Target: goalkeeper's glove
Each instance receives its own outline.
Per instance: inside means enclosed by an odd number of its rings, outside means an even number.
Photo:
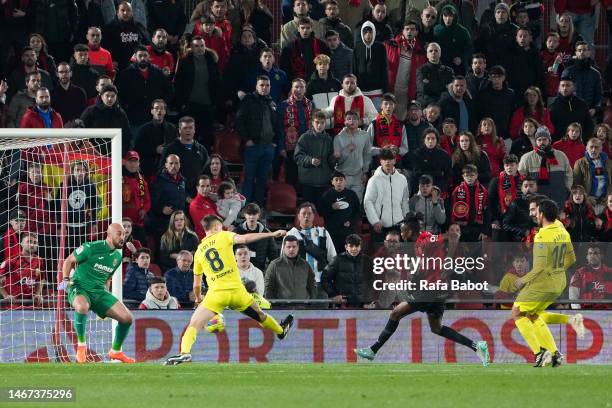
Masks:
[[[64,278],[58,285],[58,291],[64,291],[68,288],[69,284],[70,283],[68,278]]]
[[[254,281],[245,279],[244,281],[243,279],[243,283],[248,293],[255,293],[256,291],[256,284]]]

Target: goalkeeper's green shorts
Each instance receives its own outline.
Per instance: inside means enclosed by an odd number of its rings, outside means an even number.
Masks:
[[[76,296],[84,296],[90,305],[90,310],[97,314],[101,318],[106,318],[106,313],[113,305],[119,301],[114,295],[104,289],[88,290],[83,289],[72,283],[68,291],[68,298],[71,305],[72,305]]]

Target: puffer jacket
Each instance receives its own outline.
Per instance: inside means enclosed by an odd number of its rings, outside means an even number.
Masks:
[[[363,202],[367,218],[371,225],[381,222],[385,228],[396,225],[402,221],[409,208],[409,190],[407,180],[405,176],[396,170],[391,174],[387,174],[383,172],[382,167],[378,167],[375,171],[373,176],[369,180],[367,185]]]
[[[321,279],[322,286],[330,298],[340,295],[346,296],[347,306],[352,307],[360,307],[365,303],[370,303],[373,299],[372,283],[374,275],[372,273],[372,258],[362,253],[355,257],[345,252],[335,257],[333,261],[324,269]]]

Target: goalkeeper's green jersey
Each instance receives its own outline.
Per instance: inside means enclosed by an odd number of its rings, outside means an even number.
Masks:
[[[104,239],[85,243],[72,252],[77,262],[76,269],[71,280],[73,284],[84,290],[105,290],[106,282],[121,265],[122,257],[122,252],[118,249],[111,249]]]

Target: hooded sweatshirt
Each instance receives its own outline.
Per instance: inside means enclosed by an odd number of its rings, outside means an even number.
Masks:
[[[376,28],[372,22],[366,21],[361,28],[361,34],[360,41],[356,41],[353,57],[353,65],[354,73],[357,77],[359,86],[364,92],[378,90],[382,92],[387,92],[388,84],[388,78],[386,50],[383,44],[374,40],[369,44],[366,44],[364,40],[364,30],[367,26],[372,29],[374,39],[376,38]]]
[[[176,298],[167,293],[164,300],[160,300],[154,297],[149,287],[149,289],[146,294],[144,301],[140,304],[139,309],[177,309],[180,307]]]
[[[465,74],[465,68],[469,62],[473,53],[472,41],[470,34],[467,29],[458,23],[457,11],[455,7],[449,4],[443,8],[440,14],[442,16],[445,11],[451,11],[454,16],[453,22],[450,26],[446,26],[440,16],[440,22],[434,28],[434,39],[440,46],[442,50],[441,57],[441,63],[452,68],[456,74]],[[461,59],[461,64],[458,66],[452,62],[457,57]]]

